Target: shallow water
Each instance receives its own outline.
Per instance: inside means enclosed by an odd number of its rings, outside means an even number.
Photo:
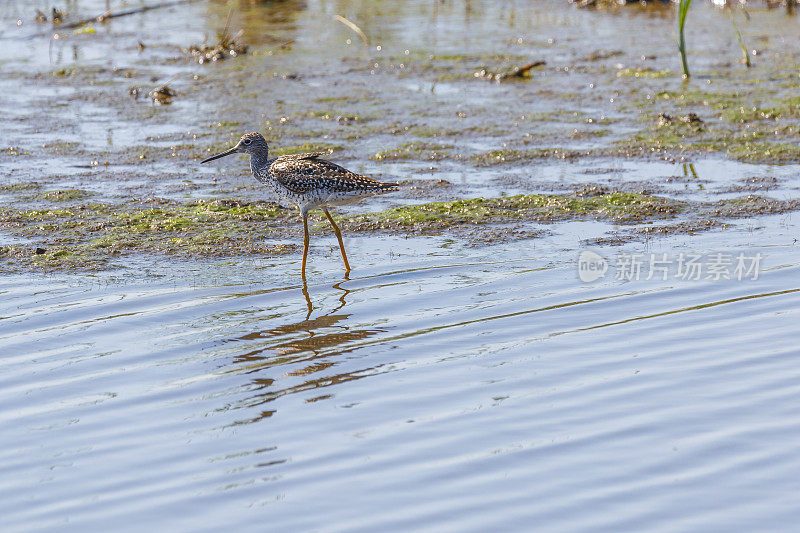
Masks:
[[[793,247],[776,243],[755,248],[765,254],[765,270],[756,281],[577,281],[574,260],[547,264],[530,249],[481,251],[472,256],[394,264],[382,260],[347,282],[320,281],[309,287],[313,313],[292,277],[219,286],[163,283],[88,285],[85,280],[11,277],[2,281],[3,309],[0,323],[1,487],[4,530],[140,528],[148,526],[196,531],[232,527],[258,531],[266,521],[276,530],[526,529],[532,522],[544,530],[634,530],[783,529],[796,521],[800,434],[795,402],[800,375],[795,360],[800,265]],[[685,249],[676,241],[653,251]]]
[[[763,254],[758,279],[685,281],[676,278],[620,280],[614,267],[594,283],[579,280],[576,260],[586,241],[627,227],[588,219],[524,227],[548,232],[546,237],[479,246],[457,236],[345,236],[354,273],[344,280],[333,236],[313,235],[308,288],[298,283],[297,256],[211,260],[132,256],[107,273],[6,273],[0,281],[0,530],[170,530],[383,531],[432,530],[657,531],[792,530],[800,517],[796,493],[800,483],[797,342],[800,262],[796,214],[743,218],[720,230],[591,248],[611,263],[623,255]],[[740,196],[748,179],[758,179],[775,198],[797,198],[796,166],[750,165],[719,156],[662,160],[612,158],[547,159],[480,169],[464,161],[379,161],[370,157],[412,137],[388,132],[386,122],[452,128],[458,112],[491,114],[490,124],[509,127],[463,136],[463,150],[487,150],[520,142],[521,133],[572,129],[574,117],[527,124],[517,115],[552,111],[561,90],[584,96],[574,116],[617,117],[604,138],[574,141],[572,148],[609,143],[632,127],[623,109],[587,85],[595,77],[616,82],[616,62],[627,65],[650,53],[653,68],[675,68],[670,8],[651,8],[596,14],[553,2],[291,2],[238,2],[233,19],[257,54],[203,68],[186,60],[180,50],[224,25],[227,4],[207,1],[131,17],[52,43],[30,19],[37,2],[7,2],[0,41],[9,51],[0,64],[2,146],[30,150],[23,158],[0,153],[1,185],[40,181],[46,189],[76,187],[120,203],[142,196],[263,198],[241,160],[211,168],[170,154],[172,145],[222,143],[245,129],[261,129],[285,145],[322,139],[337,143],[337,160],[369,175],[416,180],[417,191],[376,199],[363,211],[445,197],[569,191],[588,182],[695,201]],[[406,48],[415,54],[474,54],[464,69],[517,62],[520,55],[547,59],[549,70],[526,85],[457,79],[440,81],[423,70],[397,75]],[[714,47],[731,39],[729,19],[700,3],[704,31],[692,33],[693,66],[708,69],[723,61]],[[747,36],[771,31],[772,41],[755,40],[771,54],[796,44],[797,18],[755,9]],[[174,78],[181,95],[168,107],[128,98],[127,86]],[[131,82],[88,76],[88,86],[51,76],[53,70],[76,67],[133,69]],[[562,68],[597,49],[622,50],[602,69],[567,72]],[[365,115],[352,127],[306,116],[309,106]],[[331,17],[340,12],[359,22],[373,39],[368,49]],[[103,12],[105,1],[73,2],[66,9],[88,15]],[[139,161],[123,158],[138,145],[164,149]],[[443,178],[454,186],[443,193],[425,186]],[[27,242],[0,230],[0,245]],[[244,93],[257,108],[238,106],[236,96]],[[7,189],[0,202],[15,202],[22,196]],[[59,151],[42,146],[65,141],[76,143]],[[573,113],[574,95],[562,110]],[[300,72],[300,82],[282,75]]]

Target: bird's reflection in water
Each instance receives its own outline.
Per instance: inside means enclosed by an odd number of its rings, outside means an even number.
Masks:
[[[328,313],[329,314],[334,313],[345,306],[346,302],[345,298],[351,291],[342,287],[341,284],[350,279],[348,274],[346,272],[344,281],[335,284],[331,287],[342,292],[341,296],[339,298],[340,305]],[[306,301],[307,309],[306,321],[309,321],[313,312],[314,307],[312,302],[305,277],[303,277],[301,291]]]
[[[253,393],[236,407],[251,409],[265,404],[285,395],[333,385],[375,374],[375,368],[367,367],[340,373],[332,372],[331,368],[337,365],[337,356],[355,349],[360,341],[384,331],[380,329],[351,329],[346,322],[351,315],[339,312],[347,305],[346,297],[351,291],[341,286],[344,281],[331,286],[341,292],[334,307],[329,311],[312,318],[314,309],[307,284],[303,284],[301,291],[305,299],[307,310],[304,320],[246,334],[229,340],[247,343],[250,348],[247,352],[235,357],[233,361],[237,367],[234,371],[254,375],[247,390]],[[273,414],[275,410],[267,410],[244,422],[255,422]],[[322,395],[305,400],[311,402],[330,396]]]

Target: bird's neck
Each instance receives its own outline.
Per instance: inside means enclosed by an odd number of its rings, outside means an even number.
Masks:
[[[254,174],[261,174],[265,173],[266,169],[269,165],[268,151],[266,150],[255,154],[251,154],[251,158],[250,163],[251,169]]]

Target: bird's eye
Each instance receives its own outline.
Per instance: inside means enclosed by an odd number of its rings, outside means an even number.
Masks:
[[[250,140],[252,139],[244,139],[243,142],[244,145],[250,145],[252,141]]]

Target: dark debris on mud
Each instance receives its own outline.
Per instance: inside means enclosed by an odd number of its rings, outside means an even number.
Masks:
[[[191,46],[187,49],[187,53],[194,57],[199,64],[210,63],[216,62],[246,54],[248,51],[248,46],[240,42],[243,32],[241,30],[235,34],[231,35],[227,29],[217,35],[217,42],[213,44],[205,43],[196,44]]]

